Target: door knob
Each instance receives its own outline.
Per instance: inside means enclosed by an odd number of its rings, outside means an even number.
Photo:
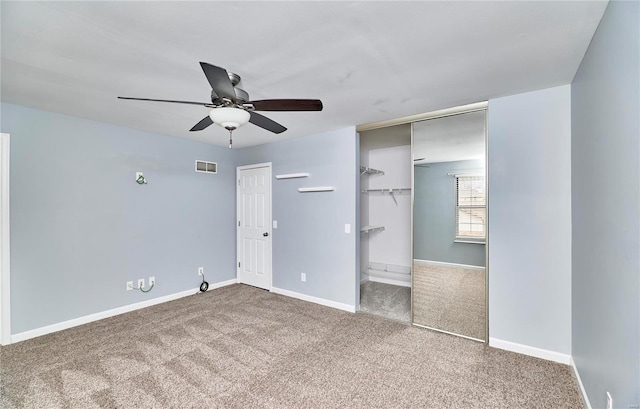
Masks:
[[[270,235],[268,234],[270,233],[267,232],[263,233],[264,238],[265,237],[268,237]]]

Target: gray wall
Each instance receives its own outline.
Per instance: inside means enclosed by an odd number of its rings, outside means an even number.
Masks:
[[[455,179],[447,173],[470,173],[470,170],[475,170],[480,174],[484,174],[484,162],[477,160],[461,161],[429,164],[429,167],[414,166],[414,258],[418,259],[479,266],[485,266],[485,244],[454,243],[456,233],[455,224]]]
[[[573,358],[593,408],[605,408],[607,391],[611,392],[616,408],[637,407],[640,403],[640,133],[640,3],[612,1],[609,5],[572,84],[572,210],[573,244],[572,252],[573,274],[572,296],[573,302]]]
[[[237,150],[238,166],[264,162],[273,162],[273,175],[285,173],[310,172],[309,178],[273,180],[272,189],[273,217],[278,223],[278,228],[273,230],[273,286],[279,288],[352,306],[356,305],[357,296],[356,279],[359,254],[357,249],[358,221],[356,217],[359,173],[358,140],[355,127]],[[299,193],[297,187],[336,186],[334,192]],[[300,282],[300,272],[306,272],[307,282]],[[351,234],[345,234],[346,223],[351,224]]]
[[[130,304],[199,287],[197,267],[204,266],[207,280],[213,283],[235,278],[235,225],[233,215],[235,211],[235,157],[228,149],[8,104],[2,104],[2,132],[11,133],[11,309],[13,334]],[[156,276],[157,284],[151,292],[126,291],[126,281]],[[218,162],[218,175],[194,173],[194,162],[197,158]],[[135,171],[143,171],[149,184],[142,186],[135,183]]]
[[[490,100],[488,112],[489,125],[488,149],[489,245],[489,336],[493,338],[565,354],[571,354],[571,116],[570,85]]]

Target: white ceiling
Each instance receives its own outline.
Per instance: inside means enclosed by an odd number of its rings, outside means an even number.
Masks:
[[[253,99],[282,98],[320,98],[324,104],[323,112],[277,112],[264,114],[290,128],[278,136],[249,124],[234,132],[234,146],[242,147],[394,118],[570,83],[607,5],[603,1],[522,2],[386,2],[15,2],[1,1],[1,101],[226,146],[228,133],[217,125],[192,134],[188,130],[208,113],[205,107],[117,100],[118,96],[207,101],[211,91],[198,63],[202,61],[221,66],[242,76],[242,86]]]

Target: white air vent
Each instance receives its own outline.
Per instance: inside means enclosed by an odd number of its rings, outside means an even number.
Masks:
[[[217,163],[213,162],[209,162],[196,160],[195,163],[195,172],[212,173],[217,173]]]

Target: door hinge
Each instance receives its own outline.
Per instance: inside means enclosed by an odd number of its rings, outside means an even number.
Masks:
[[[241,266],[241,264],[239,261],[238,263],[238,268],[242,267]]]
[[[238,221],[238,227],[240,227],[241,223],[240,225],[240,221]]]
[[[242,180],[238,179],[238,186],[241,186],[241,181]]]

